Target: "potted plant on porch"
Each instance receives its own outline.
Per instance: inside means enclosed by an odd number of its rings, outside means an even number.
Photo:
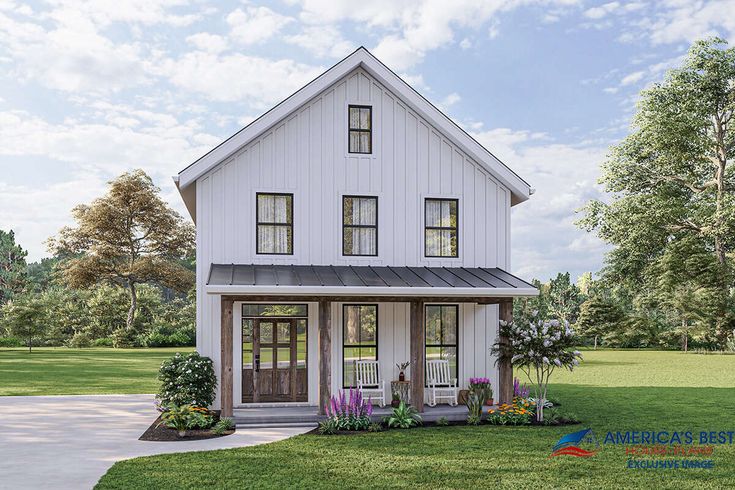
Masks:
[[[478,395],[479,399],[483,401],[485,405],[492,406],[494,401],[493,398],[493,391],[489,379],[485,377],[479,377],[475,378],[470,378],[469,383],[469,388],[471,393],[475,393]]]
[[[397,363],[396,365],[399,370],[399,381],[403,382],[404,380],[405,382],[405,371],[408,367],[410,365],[410,361],[405,362]]]

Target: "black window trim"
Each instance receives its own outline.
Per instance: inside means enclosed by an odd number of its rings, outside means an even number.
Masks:
[[[362,195],[342,195],[342,256],[362,256],[377,257],[379,254],[379,200],[378,196]],[[345,224],[345,203],[348,198],[367,199],[375,199],[375,225],[365,225]],[[357,254],[353,253],[349,254],[345,252],[345,237],[344,233],[346,228],[352,228],[375,229],[375,254]]]
[[[426,303],[424,307],[424,356],[426,360],[426,350],[431,347],[454,347],[456,351],[456,370],[457,381],[459,385],[460,363],[460,338],[459,333],[460,329],[459,304],[448,304],[444,303],[430,304]],[[428,344],[426,337],[426,330],[428,326],[427,320],[428,316],[427,312],[429,307],[454,307],[456,314],[455,334],[456,344],[447,344],[443,343],[437,344]],[[428,380],[426,374],[426,363],[424,366],[424,373],[425,387],[428,387]],[[440,342],[444,340],[442,338],[443,332],[441,322],[441,314],[440,317]]]
[[[372,134],[373,125],[372,114],[372,106],[356,104],[349,104],[348,107],[347,117],[348,135],[347,148],[349,154],[372,154],[373,143]],[[352,128],[350,121],[350,112],[352,108],[363,109],[369,109],[370,113],[370,129]],[[350,144],[350,135],[353,131],[360,133],[368,133],[369,139],[369,147],[370,151],[351,151]]]
[[[375,342],[374,346],[375,350],[375,361],[379,360],[378,338],[379,332],[379,303],[344,303],[342,306],[342,354],[341,358],[342,368],[342,378],[341,382],[344,388],[350,389],[351,385],[345,385],[344,380],[345,348],[356,348],[373,347],[373,344],[365,345],[360,345],[346,344],[345,339],[346,339],[345,330],[347,317],[346,313],[347,307],[354,307],[375,306]]]
[[[424,201],[424,254],[426,258],[459,258],[460,242],[459,226],[460,218],[460,207],[458,198],[426,197]],[[456,203],[456,212],[457,216],[456,223],[456,227],[431,226],[427,225],[427,215],[426,210],[428,201],[447,201]],[[444,230],[455,231],[456,235],[456,250],[454,255],[428,255],[428,230]]]
[[[295,210],[295,201],[293,193],[267,192],[256,192],[256,233],[256,255],[294,255],[294,225],[293,225]],[[265,196],[283,196],[290,197],[292,210],[290,223],[269,222],[260,222],[258,200],[260,195]],[[259,225],[264,225],[289,226],[291,230],[289,245],[290,252],[281,253],[277,252],[259,252]]]

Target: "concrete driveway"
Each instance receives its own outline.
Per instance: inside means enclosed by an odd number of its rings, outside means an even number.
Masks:
[[[133,457],[166,453],[209,450],[248,446],[281,440],[307,431],[309,428],[257,429],[240,430],[231,436],[209,440],[182,442],[144,442],[137,439],[153,421],[157,415],[153,407],[153,395],[81,395],[77,396],[30,396],[0,397],[0,489],[46,488],[51,489],[91,489],[114,462]]]

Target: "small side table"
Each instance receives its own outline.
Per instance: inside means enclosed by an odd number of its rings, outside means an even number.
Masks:
[[[404,401],[407,405],[411,402],[410,398],[411,390],[411,380],[399,381],[391,381],[391,400],[394,393],[398,393],[401,401]]]

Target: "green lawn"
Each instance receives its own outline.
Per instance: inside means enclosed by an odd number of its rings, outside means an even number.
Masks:
[[[482,488],[735,488],[735,445],[714,448],[714,469],[678,470],[626,470],[626,458],[620,446],[604,446],[598,454],[588,459],[568,457],[548,458],[552,445],[564,434],[589,427],[601,438],[608,431],[643,430],[674,431],[735,430],[735,356],[699,355],[649,351],[586,351],[583,367],[570,374],[560,372],[551,388],[553,396],[561,400],[564,408],[574,412],[584,421],[583,425],[551,428],[494,426],[435,428],[360,434],[356,436],[301,436],[276,443],[249,448],[145,457],[116,463],[99,482],[98,489],[127,488],[155,489],[212,488],[355,488],[359,487]]]
[[[160,384],[157,379],[158,368],[163,360],[169,358],[176,352],[190,351],[194,348],[111,349],[107,348],[73,349],[65,348],[34,348],[30,355],[27,349],[17,348],[0,348],[0,395],[36,395],[156,393]]]

